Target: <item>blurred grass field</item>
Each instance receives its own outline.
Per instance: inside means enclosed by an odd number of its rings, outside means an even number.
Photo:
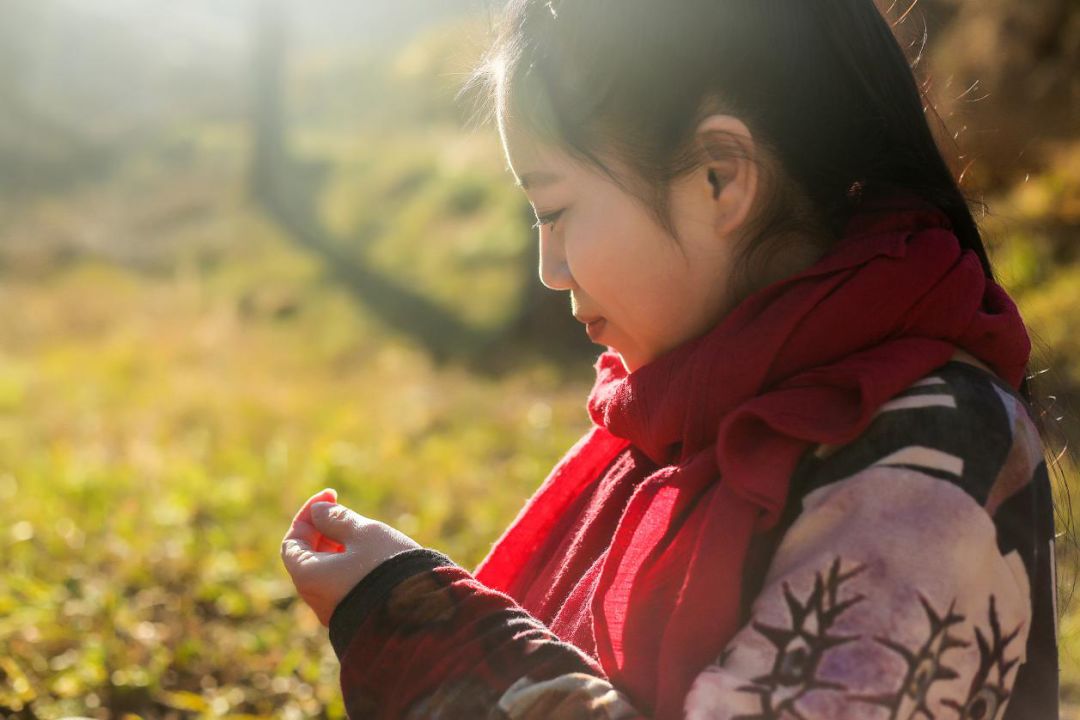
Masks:
[[[448,553],[464,565],[475,564],[554,461],[586,427],[583,399],[591,382],[591,368],[562,369],[540,365],[496,378],[477,377],[462,366],[435,366],[423,349],[373,320],[242,198],[242,164],[222,165],[223,149],[214,142],[202,152],[216,164],[201,177],[154,177],[136,160],[109,185],[18,209],[7,231],[31,240],[5,263],[0,303],[13,311],[0,316],[0,618],[0,709],[32,708],[34,718],[90,713],[97,708],[178,716],[343,717],[333,656],[322,629],[295,597],[278,558],[278,545],[292,515],[307,496],[328,485],[338,488],[342,501]],[[156,247],[129,258],[109,257],[106,250],[72,250],[99,232],[125,231],[109,224],[95,231],[108,205],[142,207]],[[443,245],[433,253],[447,268],[476,254],[475,247],[454,247],[443,223],[429,220],[412,240]],[[174,191],[187,184],[183,212],[146,188]],[[421,192],[401,201],[418,214],[428,200]],[[498,309],[498,293],[487,291],[488,304]],[[472,225],[459,236],[476,242]],[[463,314],[476,298],[462,297]]]
[[[594,376],[587,360],[518,362],[508,371],[481,374],[464,361],[437,362],[404,328],[391,326],[330,277],[323,260],[297,243],[251,201],[248,183],[251,138],[241,117],[180,121],[129,148],[107,171],[51,192],[0,195],[0,433],[0,716],[16,718],[343,718],[336,663],[324,630],[296,597],[278,558],[279,544],[293,513],[308,496],[329,485],[355,510],[387,522],[469,567],[475,566],[557,459],[588,427],[584,399]],[[325,163],[329,176],[316,202],[320,221],[335,237],[365,239],[347,249],[473,327],[497,330],[509,321],[529,279],[517,272],[522,253],[534,253],[521,199],[505,173],[493,132],[464,132],[454,112],[431,119],[430,103],[448,103],[445,39],[436,33],[406,48],[388,65],[391,79],[318,55],[293,71],[295,103],[308,110],[294,138],[299,155]],[[994,214],[983,221],[1002,280],[1018,299],[1037,340],[1036,368],[1052,367],[1035,387],[1058,396],[1048,413],[1058,415],[1080,395],[1080,259],[1074,248],[1080,212],[1079,142],[1062,146],[1041,172],[1016,179],[988,202]],[[1078,556],[1061,543],[1063,697],[1080,704],[1080,598],[1069,599]],[[366,96],[342,97],[318,80],[329,65],[382,88],[395,103],[368,110],[364,126],[336,122]],[[1080,517],[1080,499],[1068,511],[1062,486],[1063,531]],[[1076,437],[1075,416],[1065,416],[1058,439]],[[1075,492],[1076,470],[1062,468]]]

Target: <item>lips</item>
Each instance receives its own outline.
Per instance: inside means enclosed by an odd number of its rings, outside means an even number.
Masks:
[[[586,331],[589,337],[593,342],[597,342],[600,335],[606,325],[606,319],[602,317],[596,316],[592,317],[580,316],[575,315],[575,318],[586,325]]]

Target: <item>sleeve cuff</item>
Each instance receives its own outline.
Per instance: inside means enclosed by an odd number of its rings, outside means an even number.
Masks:
[[[429,548],[414,548],[397,553],[381,563],[350,590],[334,610],[329,623],[329,638],[339,660],[343,658],[350,643],[363,621],[371,612],[385,601],[394,587],[404,580],[416,574],[439,567],[456,565],[448,556]]]

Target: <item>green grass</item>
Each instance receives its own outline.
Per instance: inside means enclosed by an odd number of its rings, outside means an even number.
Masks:
[[[377,321],[321,276],[318,263],[299,251],[232,193],[189,200],[201,210],[165,221],[146,237],[162,245],[140,256],[81,250],[73,234],[101,208],[99,188],[29,209],[16,230],[44,240],[53,227],[67,253],[40,247],[13,258],[0,286],[0,303],[17,311],[0,315],[0,706],[20,717],[56,718],[71,715],[166,717],[343,717],[335,658],[315,617],[297,600],[278,558],[278,546],[292,515],[307,496],[329,485],[355,510],[388,522],[468,566],[474,566],[558,457],[586,427],[584,400],[593,373],[586,365],[570,373],[540,365],[500,379],[477,378],[458,366],[435,367],[421,349]],[[138,184],[118,182],[111,190],[134,202]],[[169,204],[149,196],[145,205]]]

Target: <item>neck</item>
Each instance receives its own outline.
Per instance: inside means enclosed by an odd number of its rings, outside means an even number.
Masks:
[[[833,246],[835,239],[826,235],[792,231],[748,249],[742,257],[737,280],[732,283],[732,291],[729,297],[728,310],[732,309],[746,298],[774,283],[797,274],[817,263]]]

